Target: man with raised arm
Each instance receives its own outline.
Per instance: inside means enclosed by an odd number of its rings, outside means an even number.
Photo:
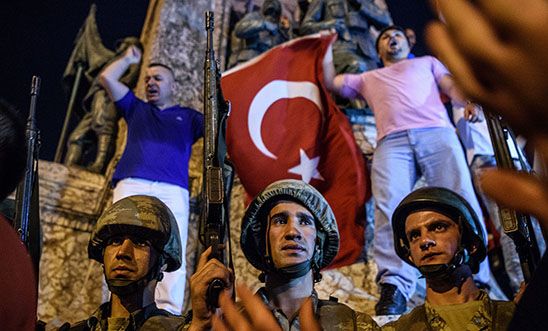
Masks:
[[[377,280],[381,295],[375,311],[379,315],[402,314],[406,309],[406,302],[414,292],[417,275],[414,269],[401,261],[394,253],[394,244],[392,240],[392,229],[389,221],[396,206],[413,188],[421,174],[429,186],[442,186],[457,192],[468,200],[478,215],[482,215],[481,210],[473,189],[471,178],[460,143],[440,97],[440,90],[452,98],[454,103],[466,106],[466,119],[473,121],[478,119],[479,106],[465,101],[456,88],[451,75],[439,61],[430,55],[408,59],[410,48],[404,29],[393,25],[381,31],[375,45],[385,67],[360,74],[346,74],[336,76],[329,51],[324,61],[325,82],[328,88],[345,98],[364,98],[374,112],[378,135],[378,144],[374,154],[371,174],[372,180],[372,192],[375,199],[375,222],[374,255],[378,269]],[[490,278],[488,265],[485,261],[475,279],[486,285]]]
[[[186,270],[185,256],[188,233],[189,204],[188,175],[188,166],[193,143],[203,136],[203,115],[195,110],[177,105],[175,101],[174,89],[176,83],[173,71],[169,66],[161,63],[152,63],[147,67],[145,77],[145,91],[146,101],[136,97],[120,79],[130,65],[141,61],[141,51],[135,47],[129,47],[122,57],[105,68],[100,75],[100,82],[112,99],[128,125],[127,142],[126,147],[113,176],[114,193],[112,200],[116,201],[130,195],[141,194],[155,196],[165,203],[173,212],[177,221],[182,244],[182,265],[180,269],[167,275],[157,288],[156,299],[158,306],[176,314],[181,314],[184,297]]]

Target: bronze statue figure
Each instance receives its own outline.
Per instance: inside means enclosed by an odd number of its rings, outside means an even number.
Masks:
[[[85,166],[84,158],[96,146],[97,151],[94,160],[89,163],[86,168],[90,171],[97,173],[102,173],[114,149],[113,139],[116,135],[118,116],[115,107],[99,84],[97,78],[102,69],[115,60],[130,46],[135,45],[143,49],[137,37],[126,37],[118,43],[115,51],[110,50],[103,45],[95,20],[96,6],[92,5],[89,14],[76,39],[74,48],[64,73],[63,78],[67,86],[76,85],[72,87],[73,91],[80,91],[84,93],[72,93],[63,131],[56,154],[56,162],[60,161],[65,137],[64,133],[74,106],[81,118],[78,124],[69,136],[64,164],[68,166],[76,165]],[[139,66],[135,65],[123,76],[123,82],[132,88],[136,85],[139,72]]]
[[[247,61],[275,46],[284,42],[291,38],[291,30],[289,24],[286,20],[282,20],[282,7],[279,0],[265,0],[260,11],[256,11],[246,14],[235,26],[232,38],[232,54],[229,63],[229,67],[233,67],[237,64]]]
[[[375,50],[374,41],[370,34],[369,28],[372,25],[379,29],[386,27],[391,24],[391,19],[388,11],[379,7],[374,0],[313,0],[309,6],[300,28],[300,34],[310,34],[325,30],[334,29],[338,34],[338,39],[333,46],[333,55],[335,68],[337,73],[359,73],[377,68],[377,55]]]

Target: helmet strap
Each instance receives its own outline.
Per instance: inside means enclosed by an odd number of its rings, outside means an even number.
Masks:
[[[428,285],[438,292],[443,292],[454,287],[458,287],[460,293],[460,289],[465,280],[471,275],[470,268],[463,268],[467,263],[469,259],[469,256],[465,248],[459,247],[452,260],[446,264],[437,264],[422,266],[418,268],[423,277],[427,279]]]
[[[161,281],[163,279],[162,266],[159,259],[154,266],[150,268],[149,272],[141,278],[136,280],[118,279],[106,279],[107,284],[109,291],[115,294],[119,297],[124,297],[133,294],[142,289],[143,289],[153,280]]]
[[[264,259],[267,269],[259,274],[259,281],[265,283],[267,275],[276,275],[275,277],[283,281],[287,281],[301,277],[307,274],[311,269],[314,270],[314,282],[319,282],[322,278],[322,277],[317,266],[317,260],[320,255],[320,242],[317,236],[315,243],[314,252],[311,259],[291,266],[280,268],[276,268],[272,259],[269,235],[270,227],[270,222],[267,220],[266,239],[266,243]]]

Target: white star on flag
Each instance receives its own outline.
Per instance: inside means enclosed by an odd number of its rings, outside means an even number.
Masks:
[[[288,170],[289,173],[300,175],[302,180],[308,184],[312,178],[320,180],[325,180],[320,174],[317,168],[319,162],[320,156],[311,159],[307,156],[305,151],[302,149],[300,149],[300,164]]]

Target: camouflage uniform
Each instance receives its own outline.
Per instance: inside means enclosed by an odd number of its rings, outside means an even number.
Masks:
[[[159,330],[180,330],[184,321],[182,317],[177,317],[162,309],[157,308],[156,305],[153,303],[145,307],[132,313],[128,319],[126,326],[123,330],[128,331],[141,330],[143,331],[148,330],[152,331]],[[103,304],[86,320],[79,322],[68,328],[62,327],[58,330],[70,330],[74,331],[79,330],[85,331],[104,330],[110,330],[107,325],[108,318],[110,314],[110,303],[107,302]]]
[[[514,302],[491,300],[485,291],[481,291],[480,297],[477,299],[483,301],[480,307],[467,325],[463,326],[462,330],[507,330],[515,309]],[[404,330],[408,331],[421,330],[444,331],[449,330],[446,323],[440,315],[426,301],[426,303],[413,309],[410,313],[402,316],[396,321],[387,324],[382,327],[382,330],[392,331],[393,330]]]
[[[346,305],[338,303],[334,300],[319,300],[315,291],[314,291],[311,296],[316,317],[321,325],[322,330],[358,330],[371,331],[380,329],[374,320],[367,314],[355,311]],[[267,289],[261,287],[256,294],[262,299],[274,316],[283,330],[290,331],[297,331],[301,330],[298,313],[294,318],[290,319],[279,309],[275,307],[268,295]]]

